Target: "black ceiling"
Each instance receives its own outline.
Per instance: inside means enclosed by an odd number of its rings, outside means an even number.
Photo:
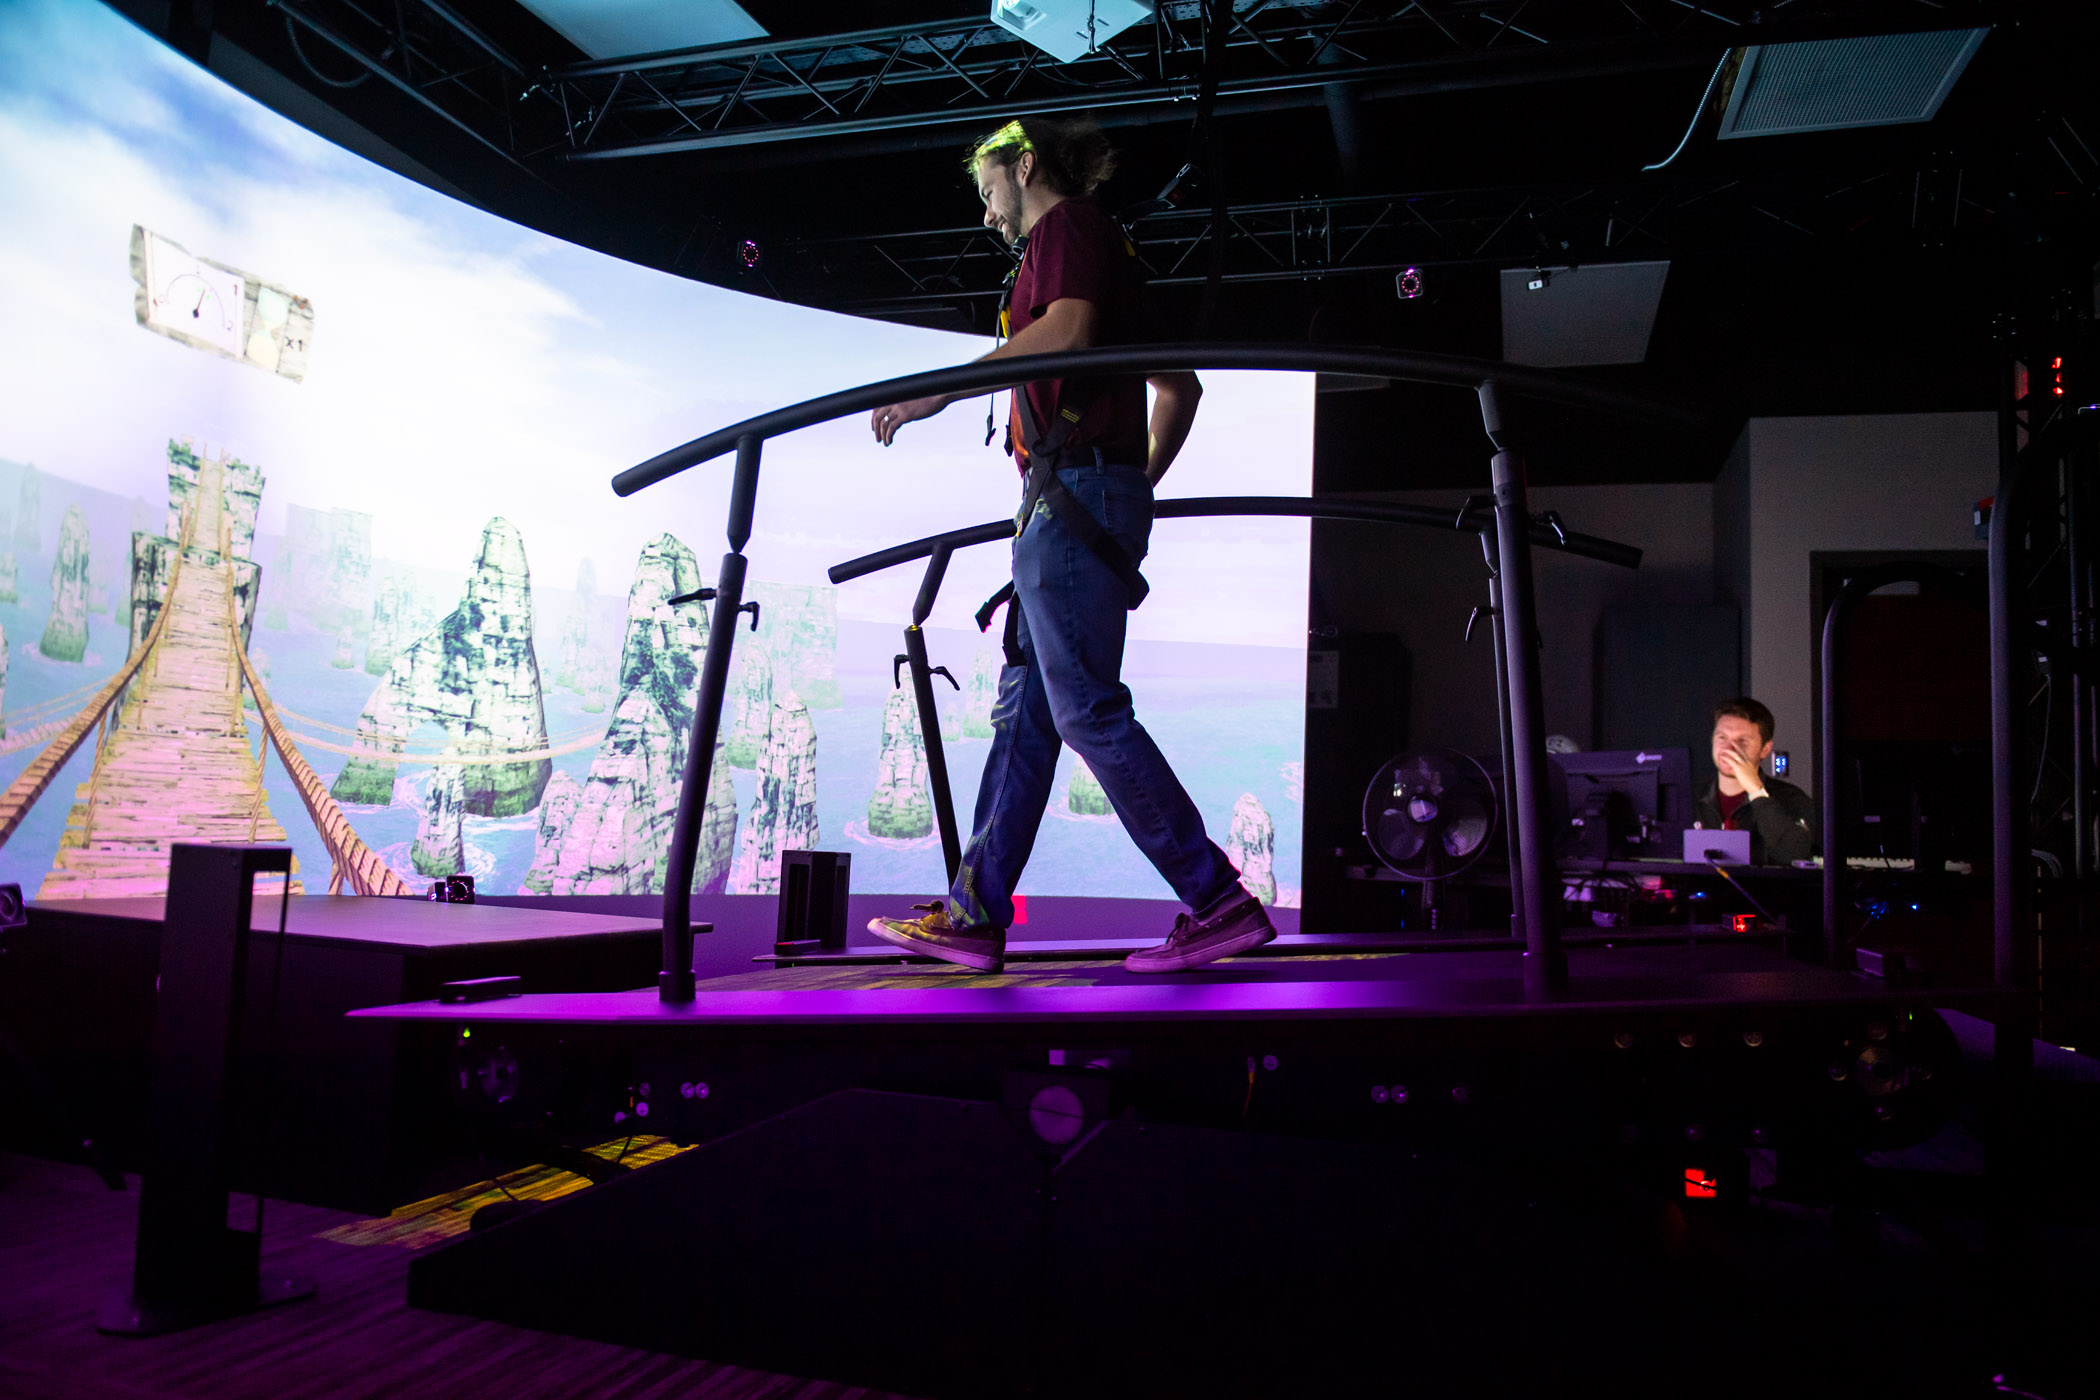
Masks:
[[[1060,66],[985,27],[986,0],[743,0],[769,39],[733,50],[594,64],[513,0],[112,0],[120,10],[287,113],[512,218],[644,264],[797,302],[951,328],[984,330],[1006,265],[955,157],[964,140],[1021,110],[1092,111],[1122,152],[1107,202],[1123,210],[1153,197],[1186,160],[1199,160],[1231,208],[1222,259],[1212,259],[1209,197],[1136,222],[1174,336],[1373,343],[1494,357],[1500,353],[1499,268],[1669,258],[1672,267],[1646,364],[1592,373],[1689,397],[1714,413],[1717,430],[1697,441],[1634,441],[1600,431],[1562,458],[1566,480],[1708,478],[1743,415],[1994,408],[2003,317],[2090,316],[2100,138],[2099,5],[2034,0],[1472,0],[1212,0],[1226,43],[1210,45],[1214,100],[1204,90],[1203,0],[1164,0],[1164,21],[1131,29],[1096,57]],[[1663,171],[1722,54],[1743,44],[1961,26],[1992,30],[1933,122],[1722,142],[1709,117]],[[1360,443],[1418,431],[1424,444],[1469,428],[1401,389],[1330,396],[1321,431]],[[1385,468],[1329,475],[1328,487],[1395,484]],[[1426,294],[1396,298],[1394,269],[1419,266]],[[1216,105],[1206,134],[1192,120],[1205,99]],[[1206,325],[1205,279],[1220,276]]]

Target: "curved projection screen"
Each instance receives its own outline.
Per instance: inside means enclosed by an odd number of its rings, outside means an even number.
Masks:
[[[0,618],[7,666],[0,674],[0,876],[45,899],[160,893],[174,841],[289,841],[304,890],[409,888],[463,868],[491,893],[639,893],[659,890],[706,626],[706,604],[665,601],[711,582],[723,551],[728,464],[706,466],[626,501],[608,489],[612,473],[704,431],[821,392],[974,358],[983,341],[821,313],[647,271],[493,218],[351,156],[221,84],[90,0],[28,0],[0,7],[0,272],[10,333],[0,338]],[[749,554],[761,625],[739,633],[698,889],[771,892],[784,848],[850,851],[857,890],[921,894],[944,885],[916,721],[891,679],[918,567],[830,588],[825,567],[910,538],[1011,515],[1018,489],[1011,463],[984,439],[983,399],[909,427],[885,450],[861,421],[833,423],[770,444]],[[1146,722],[1248,880],[1294,903],[1299,877],[1307,530],[1302,520],[1160,522],[1126,670]],[[1305,494],[1310,476],[1312,381],[1302,376],[1217,374],[1164,495]],[[927,633],[932,658],[960,680],[940,718],[963,823],[985,755],[998,649],[969,616],[1005,577],[1003,545],[958,555]],[[1067,751],[1024,892],[1169,897]]]

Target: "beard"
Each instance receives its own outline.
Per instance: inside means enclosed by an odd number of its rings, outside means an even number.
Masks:
[[[1018,248],[1026,236],[1023,232],[1023,198],[1018,179],[1012,167],[1008,166],[1005,171],[1006,181],[999,190],[990,208],[999,222],[999,232],[1011,248]]]

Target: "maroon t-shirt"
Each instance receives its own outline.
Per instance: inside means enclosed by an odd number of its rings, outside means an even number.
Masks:
[[[1730,794],[1716,790],[1717,805],[1722,817],[1724,829],[1734,829],[1734,818],[1737,811],[1745,804],[1747,793]]]
[[[1145,340],[1143,274],[1123,232],[1097,203],[1089,199],[1067,198],[1042,215],[1030,233],[1011,296],[1010,334],[1018,334],[1060,299],[1084,300],[1097,309],[1096,346],[1137,343]],[[1081,414],[1065,441],[1070,448],[1101,448],[1110,462],[1143,467],[1147,464],[1148,432],[1145,381],[1138,375],[1033,382],[1025,387],[1039,427],[1048,434],[1061,411],[1069,406]],[[1022,435],[1017,412],[1012,423],[1017,462]]]

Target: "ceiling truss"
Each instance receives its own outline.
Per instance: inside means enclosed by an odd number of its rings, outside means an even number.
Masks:
[[[511,161],[538,167],[963,124],[988,125],[1025,113],[1090,110],[1112,121],[1140,113],[1193,114],[1206,47],[1205,12],[1216,11],[1219,111],[1309,104],[1340,83],[1373,97],[1698,66],[1740,43],[1977,23],[1995,10],[1991,3],[1946,4],[1943,0],[1825,0],[1811,16],[1805,0],[1400,0],[1162,0],[1152,23],[1141,23],[1073,63],[1061,63],[986,20],[888,27],[802,39],[769,39],[552,67],[527,65],[441,0],[273,0],[315,78],[333,88],[380,81]]]

